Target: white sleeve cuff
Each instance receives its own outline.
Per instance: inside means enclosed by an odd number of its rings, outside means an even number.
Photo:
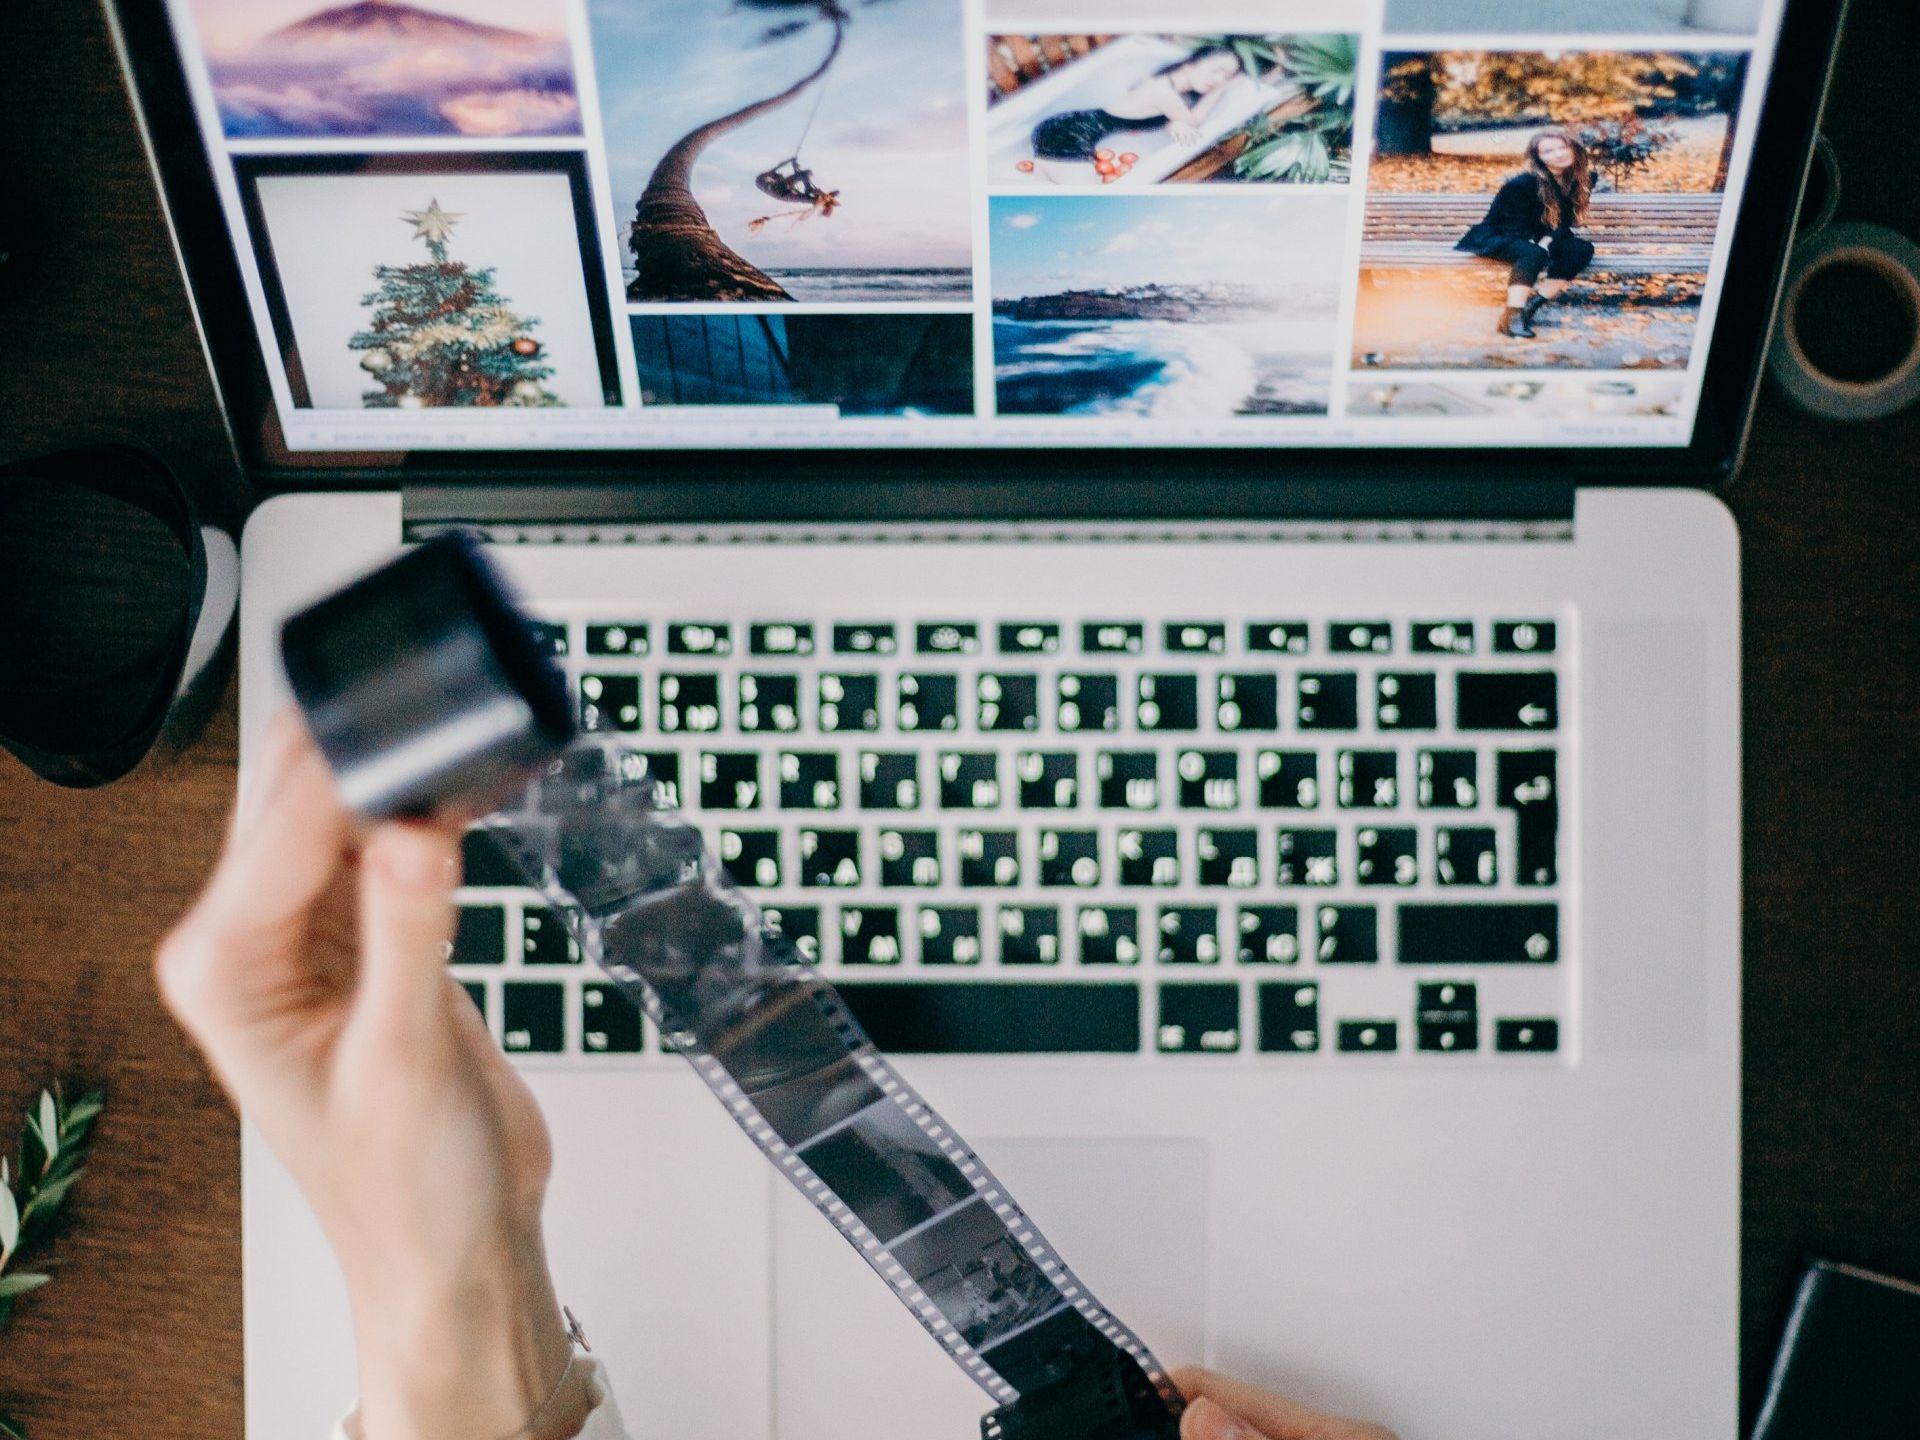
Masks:
[[[603,1364],[597,1359],[588,1358],[586,1363],[595,1402],[582,1429],[578,1433],[574,1440],[629,1440]],[[334,1430],[332,1440],[362,1440],[357,1420],[357,1410],[340,1422]]]

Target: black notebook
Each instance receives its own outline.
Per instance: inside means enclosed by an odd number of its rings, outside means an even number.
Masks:
[[[1913,1440],[1920,1435],[1920,1286],[1831,1262],[1817,1262],[1809,1268],[1798,1290],[1753,1440]]]

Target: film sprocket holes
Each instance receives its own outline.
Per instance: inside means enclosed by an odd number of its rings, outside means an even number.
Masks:
[[[474,547],[452,537],[431,542],[288,621],[281,641],[292,688],[348,800],[367,815],[471,813],[518,789],[519,797],[484,820],[494,840],[561,917],[581,948],[685,1056],[755,1145],[834,1224],[923,1326],[999,1405],[981,1421],[985,1440],[1174,1440],[1183,1399],[1156,1358],[1074,1275],[983,1162],[879,1053],[837,994],[773,928],[618,741],[574,736],[561,679],[534,646],[498,578]]]

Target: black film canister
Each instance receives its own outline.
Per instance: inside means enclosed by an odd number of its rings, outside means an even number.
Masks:
[[[483,814],[523,785],[573,738],[575,730],[564,680],[537,642],[499,574],[472,543],[459,536],[433,538],[287,620],[281,632],[282,658],[292,692],[350,807],[370,819]]]

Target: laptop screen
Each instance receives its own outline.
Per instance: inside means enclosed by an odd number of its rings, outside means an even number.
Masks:
[[[1689,441],[1784,0],[1311,0],[1046,4],[1023,0],[167,0],[289,452],[1086,447],[1685,447]]]

